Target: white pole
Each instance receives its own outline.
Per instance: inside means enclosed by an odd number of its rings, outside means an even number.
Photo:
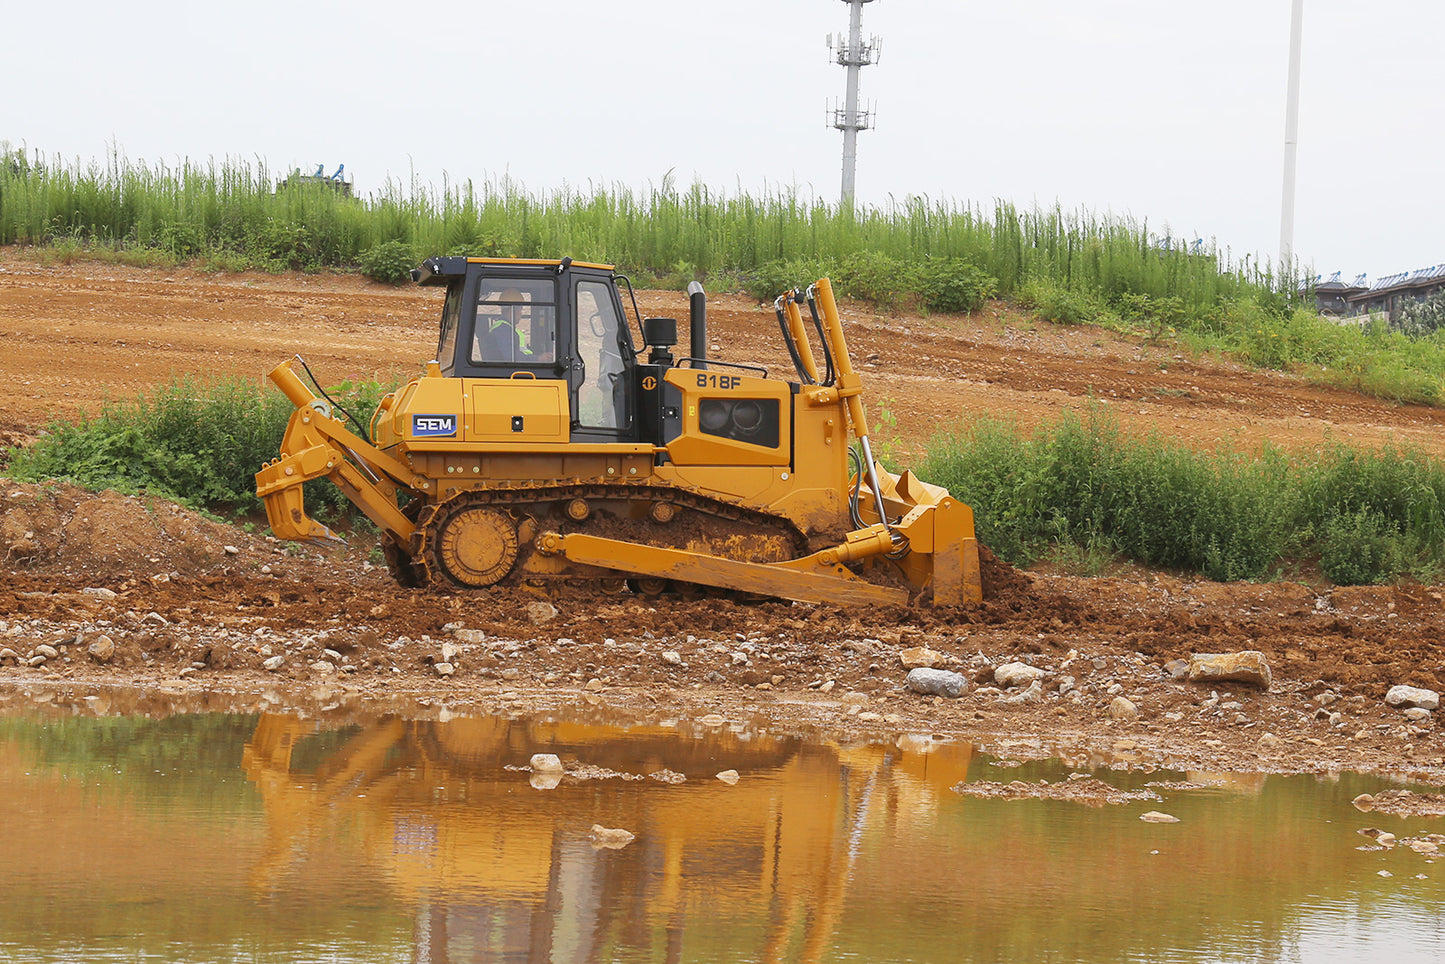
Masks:
[[[861,11],[864,0],[850,0],[850,18],[848,46],[847,79],[844,115],[841,202],[845,207],[851,204],[854,193],[856,162],[856,146],[858,127],[858,93],[861,44]]]
[[[1303,0],[1293,0],[1286,113],[1280,240],[1279,267],[1281,278],[1292,269],[1294,255],[1293,245],[1296,171],[1297,161],[1299,83],[1302,40],[1302,22]]]

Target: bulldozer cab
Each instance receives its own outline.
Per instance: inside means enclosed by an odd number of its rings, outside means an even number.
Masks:
[[[436,359],[444,376],[464,378],[566,380],[573,441],[636,441],[637,435],[633,390],[636,351],[612,267],[570,261],[523,261],[446,257],[428,259],[413,275],[422,285],[447,285]]]

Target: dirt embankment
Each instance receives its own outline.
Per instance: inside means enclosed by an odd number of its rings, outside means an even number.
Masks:
[[[611,597],[543,600],[523,593],[430,595],[395,587],[363,548],[329,555],[285,545],[159,502],[0,480],[0,692],[81,695],[116,685],[301,699],[338,692],[478,708],[586,700],[651,712],[767,716],[786,722],[884,735],[905,730],[965,736],[1014,754],[1068,750],[1090,760],[1177,767],[1294,770],[1372,767],[1445,780],[1445,755],[1431,716],[1411,719],[1382,701],[1392,684],[1445,689],[1441,589],[1421,586],[1344,589],[1296,584],[1222,585],[1150,573],[1090,580],[1037,573],[1006,578],[981,608],[960,610],[851,610],[795,604]],[[19,390],[0,427],[17,437],[36,434],[50,417],[78,414],[182,374],[256,377],[299,350],[326,381],[408,372],[432,353],[434,293],[385,289],[350,277],[217,277],[83,265],[45,269],[0,253],[0,314],[18,349],[0,354],[0,373]],[[1332,438],[1368,444],[1400,438],[1440,451],[1442,413],[1305,387],[1285,377],[1185,359],[1093,331],[1032,326],[1000,308],[979,318],[890,318],[849,309],[849,338],[873,397],[897,419],[899,436],[917,448],[941,423],[1010,411],[1027,424],[1097,397],[1132,425],[1199,442],[1274,443],[1305,449]],[[768,312],[728,296],[712,302],[710,340],[721,358],[782,366]],[[1268,692],[1241,685],[1203,687],[1174,677],[1169,664],[1194,652],[1263,651],[1275,674]],[[920,646],[971,681],[962,698],[920,697],[904,689],[903,651]],[[994,684],[996,667],[1018,659],[1046,670],[1035,698]],[[643,313],[686,315],[682,295],[643,293]],[[1137,715],[1110,716],[1118,696],[1133,703]]]
[[[184,269],[152,271],[88,263],[43,267],[0,248],[0,309],[10,350],[0,354],[0,378],[14,389],[0,417],[0,431],[30,433],[50,419],[97,411],[106,401],[122,400],[181,375],[263,380],[266,372],[293,353],[302,353],[325,384],[410,374],[434,354],[441,291],[405,286],[395,289],[343,275],[207,275]],[[1097,399],[1131,427],[1202,446],[1226,443],[1249,449],[1266,442],[1290,449],[1308,449],[1330,439],[1370,444],[1396,439],[1445,455],[1445,410],[1399,405],[1338,391],[1310,387],[1282,374],[1247,370],[1228,363],[1190,360],[1170,348],[1132,343],[1096,329],[1047,325],[998,304],[975,316],[893,317],[844,302],[848,338],[879,426],[916,450],[941,427],[976,417],[1015,417],[1026,426]],[[772,311],[738,295],[711,297],[708,312],[711,352],[720,359],[788,370]],[[643,314],[687,318],[687,297],[677,292],[639,292]]]

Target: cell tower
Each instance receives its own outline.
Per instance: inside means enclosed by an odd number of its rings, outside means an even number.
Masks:
[[[847,72],[847,85],[844,106],[832,108],[832,126],[843,132],[842,182],[840,203],[845,206],[851,205],[854,194],[857,132],[873,128],[874,113],[872,109],[859,109],[859,68],[875,63],[881,53],[881,41],[875,36],[864,43],[861,36],[861,17],[863,5],[873,0],[842,0],[850,6],[850,25],[846,41],[840,36],[836,42],[830,33],[827,43],[837,63],[845,67]]]

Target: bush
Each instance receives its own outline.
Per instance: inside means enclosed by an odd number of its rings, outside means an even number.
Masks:
[[[1074,325],[1085,324],[1107,325],[1115,321],[1115,317],[1101,298],[1088,292],[1064,287],[1052,282],[1036,279],[1026,283],[1019,294],[1019,304],[1032,309],[1042,318],[1053,323]]]
[[[774,260],[763,264],[742,278],[743,289],[750,296],[761,302],[770,303],[779,295],[794,288],[803,288],[822,277],[829,277],[836,282],[837,263],[816,259]]]
[[[1405,552],[1402,545],[1401,534],[1395,525],[1381,514],[1367,510],[1336,514],[1325,523],[1319,540],[1321,572],[1337,585],[1366,585],[1384,582],[1404,568]]]
[[[418,262],[415,252],[409,245],[397,240],[392,240],[375,245],[361,255],[360,264],[363,275],[377,282],[393,285],[399,285],[409,280],[411,271]]]
[[[146,490],[193,506],[215,506],[251,510],[259,504],[254,493],[254,472],[278,454],[281,439],[294,406],[277,391],[258,391],[254,384],[236,382],[201,385],[181,380],[133,402],[107,407],[99,417],[75,423],[55,423],[32,445],[13,451],[9,472],[24,482],[60,477],[88,489]],[[343,384],[328,391],[338,403],[365,422],[386,390],[379,383]],[[337,486],[323,480],[306,484],[307,505],[322,514],[350,507]]]
[[[1219,581],[1273,578],[1287,562],[1319,559],[1323,574],[1338,584],[1372,583],[1405,576],[1435,578],[1445,563],[1445,466],[1415,451],[1332,449],[1319,459],[1291,460],[1273,450],[1254,458],[1226,451],[1202,454],[1156,437],[1126,437],[1108,414],[1095,409],[1083,418],[1070,413],[1026,436],[1010,424],[981,420],[960,433],[935,440],[918,472],[974,508],[978,539],[1010,563],[1026,564],[1040,558],[1084,558],[1103,565],[1111,552],[1149,566],[1191,571]]]
[[[1186,321],[1186,306],[1179,297],[1162,297],[1152,298],[1147,294],[1126,292],[1117,296],[1113,301],[1123,320],[1136,322],[1146,330],[1151,341],[1157,342],[1167,335],[1173,336]]]
[[[925,307],[932,311],[954,313],[972,313],[981,309],[988,300],[997,295],[997,280],[970,262],[955,259],[927,260],[918,271],[919,288]]]
[[[203,228],[188,222],[176,222],[162,227],[159,233],[158,246],[180,260],[190,259],[202,253],[207,246]]]
[[[913,266],[887,255],[871,252],[859,252],[843,259],[830,277],[836,295],[869,302],[881,308],[892,310],[899,308],[917,296],[916,272]]]
[[[315,232],[304,223],[288,221],[271,218],[250,238],[250,245],[262,262],[278,268],[299,270],[319,268],[321,264]]]

